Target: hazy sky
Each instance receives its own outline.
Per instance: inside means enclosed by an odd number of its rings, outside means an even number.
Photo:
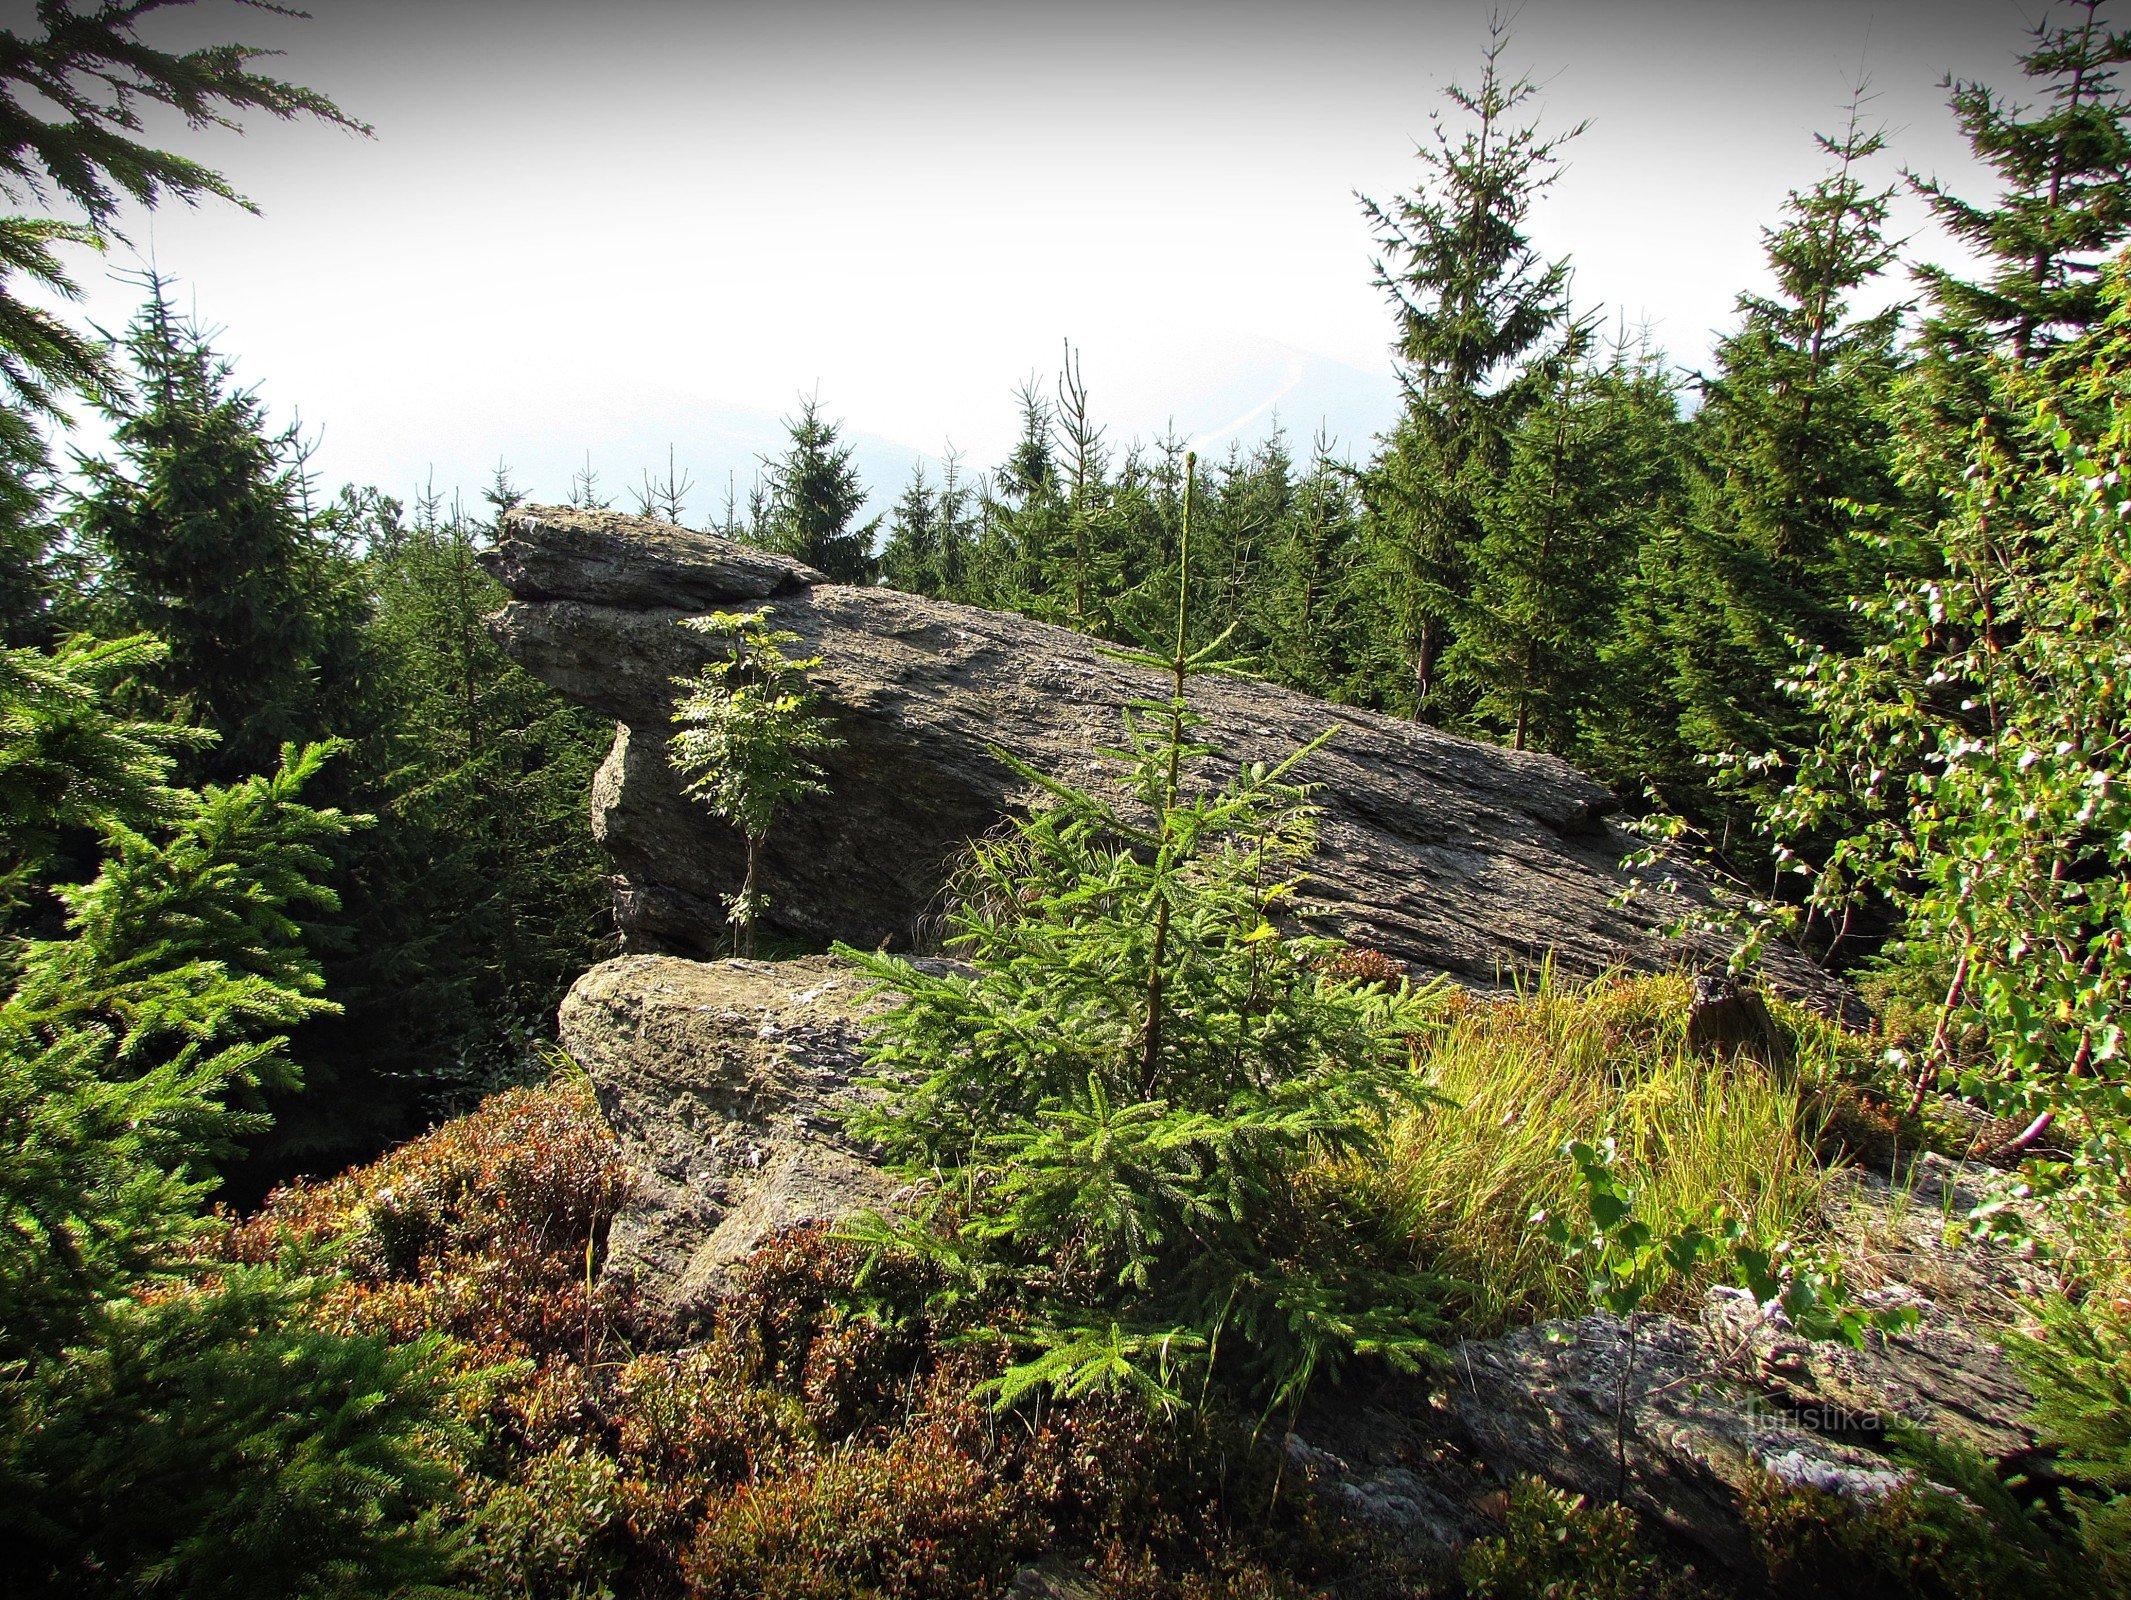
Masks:
[[[613,492],[673,446],[700,482],[745,472],[802,391],[848,422],[876,473],[955,443],[979,466],[996,462],[1015,434],[1014,386],[1056,370],[1061,338],[1079,345],[1095,409],[1119,439],[1177,427],[1207,441],[1258,435],[1275,407],[1295,434],[1328,419],[1351,447],[1390,418],[1386,313],[1355,191],[1387,198],[1418,178],[1413,152],[1446,81],[1476,77],[1486,0],[1328,0],[1296,5],[605,0],[313,0],[309,23],[206,0],[160,28],[280,46],[283,73],[331,94],[376,137],[265,123],[246,136],[175,136],[230,175],[263,212],[167,210],[132,229],[276,410],[322,430],[321,471],[407,493],[433,465],[440,484],[474,487],[500,455],[539,496],[559,498],[586,450]],[[1682,365],[1701,362],[1739,291],[1761,282],[1759,226],[1823,166],[1810,135],[1834,126],[1861,70],[1900,163],[1983,188],[1944,110],[1944,74],[2016,82],[2012,59],[2040,8],[2033,0],[1524,0],[1508,59],[1541,82],[1544,126],[1591,122],[1534,225],[1544,248],[1574,255],[1578,299],[1641,322]],[[85,258],[86,314],[116,328],[135,292]],[[0,0],[6,27],[28,26],[27,0]]]

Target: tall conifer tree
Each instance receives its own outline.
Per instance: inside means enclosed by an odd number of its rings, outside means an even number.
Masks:
[[[1331,458],[1328,439],[1316,438],[1309,467],[1294,486],[1285,514],[1265,544],[1265,560],[1247,600],[1249,631],[1260,669],[1274,680],[1326,698],[1345,698],[1364,650],[1362,639],[1373,616],[1360,600],[1369,587],[1361,572],[1360,523],[1349,471]]]
[[[1576,754],[1585,718],[1601,701],[1600,649],[1611,632],[1622,581],[1642,536],[1656,519],[1677,508],[1676,409],[1672,386],[1650,354],[1617,349],[1609,363],[1595,364],[1578,353],[1589,324],[1578,324],[1556,372],[1552,394],[1522,417],[1500,485],[1481,501],[1473,585],[1460,632],[1445,661],[1445,673],[1471,687],[1476,721],[1489,731],[1506,733],[1517,750],[1533,744],[1562,755]]]
[[[2131,229],[2131,112],[2117,87],[2117,70],[2131,59],[2131,31],[2110,30],[2102,21],[2103,0],[2073,0],[2062,14],[2046,16],[2033,30],[2034,46],[2020,58],[2024,74],[2042,95],[2041,106],[2025,106],[1979,82],[1948,79],[1953,113],[1970,146],[2004,186],[1994,205],[1963,200],[1935,178],[1912,178],[1940,222],[1982,258],[1982,273],[1973,280],[1948,267],[1925,263],[1917,269],[1935,305],[1925,330],[1925,346],[1957,363],[1992,350],[2024,363],[2098,323],[2102,309],[2100,267]]]
[[[1446,95],[1468,122],[1456,137],[1436,116],[1432,140],[1417,151],[1424,170],[1421,187],[1384,205],[1365,199],[1362,206],[1380,244],[1376,281],[1391,294],[1399,326],[1395,348],[1405,410],[1364,488],[1381,558],[1395,601],[1407,679],[1400,696],[1416,714],[1434,715],[1442,662],[1471,582],[1471,555],[1481,536],[1477,498],[1507,465],[1508,441],[1522,415],[1546,393],[1551,377],[1533,367],[1554,341],[1566,316],[1568,264],[1543,258],[1526,231],[1532,205],[1558,174],[1560,149],[1581,127],[1548,138],[1517,116],[1538,91],[1530,78],[1507,78],[1500,61],[1509,41],[1501,15],[1493,19],[1478,88],[1449,87]]]
[[[274,769],[281,744],[354,731],[361,604],[349,562],[308,523],[292,436],[270,432],[257,394],[235,387],[231,365],[214,353],[202,331],[173,309],[168,281],[151,274],[148,299],[122,345],[133,372],[128,391],[108,398],[117,460],[84,460],[78,524],[109,565],[114,605],[128,627],[152,632],[170,648],[156,681],[171,706],[195,716],[221,737],[198,761],[192,776],[215,783]]]
[[[10,215],[0,215],[0,643],[42,642],[57,626],[47,610],[65,598],[52,564],[60,530],[45,512],[50,466],[44,427],[64,420],[69,395],[101,395],[109,375],[106,354],[50,307],[79,296],[63,250],[125,238],[118,225],[123,207],[212,196],[250,207],[221,174],[183,155],[139,141],[143,106],[168,107],[195,128],[211,123],[233,128],[243,111],[259,111],[284,120],[307,117],[366,132],[321,94],[251,70],[265,51],[233,43],[172,52],[139,37],[144,14],[184,0],[166,0],[166,5],[41,3],[32,30],[0,29],[0,194]],[[33,215],[55,202],[73,209],[74,222]]]
[[[912,477],[890,514],[888,537],[879,559],[881,580],[888,586],[916,594],[939,595],[944,589],[942,566],[943,546],[939,497],[927,480],[922,461],[913,468]]]
[[[1849,599],[1878,581],[1872,552],[1852,531],[1854,505],[1888,509],[1901,495],[1890,456],[1889,400],[1901,368],[1897,348],[1902,306],[1856,315],[1855,301],[1893,262],[1897,248],[1884,233],[1893,190],[1870,183],[1865,166],[1884,149],[1881,134],[1862,125],[1860,95],[1841,138],[1817,138],[1833,165],[1821,181],[1790,196],[1781,225],[1764,231],[1775,294],[1741,296],[1742,325],[1720,343],[1695,424],[1699,463],[1695,514],[1686,531],[1680,589],[1670,597],[1678,619],[1672,671],[1684,738],[1697,754],[1754,753],[1793,746],[1803,734],[1796,705],[1778,688],[1797,660],[1797,646],[1840,648],[1853,639]]]

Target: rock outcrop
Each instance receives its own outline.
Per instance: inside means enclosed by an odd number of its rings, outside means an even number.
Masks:
[[[1603,1502],[1618,1494],[1708,1573],[1753,1570],[1740,1497],[1764,1477],[1866,1499],[1888,1492],[1907,1470],[1885,1452],[1893,1423],[1911,1423],[2029,1467],[2028,1396],[1990,1335],[2041,1270],[2014,1245],[1946,1239],[1946,1209],[1975,1202],[1983,1171],[1932,1158],[1911,1164],[1898,1184],[1867,1170],[1838,1175],[1830,1222],[1877,1299],[1918,1307],[1917,1326],[1893,1336],[1869,1335],[1864,1349],[1798,1339],[1777,1313],[1736,1290],[1711,1290],[1698,1319],[1639,1318],[1632,1349],[1622,1320],[1601,1314],[1459,1344],[1425,1381],[1391,1375],[1318,1389],[1288,1445],[1292,1467],[1338,1506],[1427,1564],[1496,1529],[1489,1508],[1509,1478],[1532,1473]],[[562,1043],[588,1072],[637,1178],[634,1197],[611,1227],[607,1270],[630,1278],[652,1316],[678,1335],[702,1323],[721,1291],[725,1270],[781,1228],[897,1205],[899,1185],[842,1132],[869,1027],[885,1003],[849,965],[830,956],[775,963],[630,955],[603,963],[581,978],[561,1008]]]
[[[707,964],[656,956],[625,956],[596,966],[576,983],[559,1010],[560,1042],[587,1073],[634,1174],[633,1196],[610,1227],[606,1271],[632,1282],[646,1311],[671,1331],[684,1332],[701,1320],[720,1292],[724,1270],[784,1227],[839,1218],[890,1202],[896,1185],[842,1136],[841,1112],[850,1103],[864,1021],[879,1005],[864,998],[867,985],[845,964],[828,957],[781,963],[730,960]]]
[[[766,604],[823,664],[813,675],[843,743],[825,760],[831,792],[781,817],[763,863],[770,924],[803,938],[910,948],[936,926],[944,880],[963,846],[1036,798],[999,749],[1071,783],[1101,782],[1128,701],[1167,693],[1152,674],[1107,657],[1094,640],[1034,621],[884,590],[833,585],[805,566],[674,526],[610,513],[528,507],[507,518],[489,563],[514,597],[492,622],[512,656],[562,694],[617,721],[617,738],[594,788],[594,827],[617,869],[617,915],[628,951],[710,954],[726,927],[718,899],[739,881],[738,838],[681,795],[664,758],[675,676],[696,671],[712,646],[676,623],[704,610]],[[1559,759],[1498,748],[1256,682],[1219,678],[1195,683],[1191,697],[1226,765],[1282,759],[1330,727],[1334,738],[1303,770],[1323,810],[1312,888],[1337,933],[1429,971],[1485,986],[1549,953],[1569,973],[1668,964],[1678,953],[1653,936],[1650,917],[1614,905],[1628,836],[1609,820],[1616,798]],[[1775,972],[1784,988],[1829,997],[1827,980],[1801,961]]]

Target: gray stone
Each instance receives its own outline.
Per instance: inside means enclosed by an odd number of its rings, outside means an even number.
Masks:
[[[755,601],[826,580],[823,575],[802,563],[705,534],[640,519],[528,507],[506,522],[487,563],[514,595],[526,599],[566,598],[613,605],[669,607]]]
[[[861,1091],[852,1086],[864,1021],[881,1003],[865,999],[866,983],[843,963],[824,957],[784,963],[732,960],[704,963],[654,956],[625,956],[594,967],[575,984],[559,1010],[561,1044],[587,1072],[636,1178],[634,1194],[610,1229],[606,1271],[634,1284],[653,1320],[681,1333],[698,1323],[722,1289],[725,1270],[781,1229],[890,1204],[896,1185],[842,1135],[840,1114]]]
[[[1869,1308],[1909,1306],[1919,1317],[1911,1328],[1890,1334],[1867,1333],[1860,1348],[1840,1341],[1802,1339],[1777,1305],[1759,1306],[1745,1290],[1717,1288],[1705,1300],[1702,1323],[1719,1348],[1723,1364],[1785,1403],[1794,1419],[1819,1431],[1854,1431],[1883,1438],[1901,1423],[1972,1447],[1987,1457],[2012,1460],[2035,1450],[2037,1442],[2025,1420],[2035,1401],[1998,1345],[1904,1285],[1865,1291],[1858,1300]]]
[[[515,597],[491,622],[514,659],[564,694],[622,725],[596,789],[595,825],[618,874],[617,913],[626,949],[711,954],[726,930],[718,899],[738,886],[738,836],[683,797],[663,757],[676,676],[695,672],[715,646],[677,625],[687,614],[763,601],[823,664],[813,675],[843,744],[825,760],[831,792],[781,816],[764,856],[768,926],[802,938],[910,948],[937,932],[946,877],[967,843],[1040,798],[1001,756],[1002,749],[1069,783],[1102,784],[1127,702],[1168,692],[1155,674],[1111,659],[1089,638],[1023,618],[877,589],[830,585],[808,570],[706,535],[612,513],[529,507],[508,518],[491,565]],[[1329,728],[1333,740],[1301,770],[1323,811],[1311,889],[1333,932],[1432,972],[1487,986],[1550,955],[1566,973],[1673,965],[1681,952],[1653,935],[1654,913],[1616,906],[1622,855],[1634,841],[1611,821],[1615,796],[1559,759],[1499,748],[1249,680],[1204,678],[1190,692],[1225,766],[1281,759]],[[1778,953],[1770,965],[1777,986],[1836,1005],[1840,992],[1808,962]]]
[[[1972,1211],[1998,1198],[2014,1176],[1977,1162],[1959,1162],[1929,1151],[1902,1159],[1891,1172],[1852,1166],[1830,1172],[1825,1209],[1847,1269],[1860,1283],[1918,1297],[1954,1321],[1988,1336],[2027,1317],[2029,1304],[2064,1286],[2043,1243],[2064,1243],[2047,1209],[2027,1201],[2006,1204],[2011,1231],[1994,1234],[1965,1226]]]
[[[1639,1318],[1632,1347],[1624,1320],[1607,1313],[1525,1329],[1497,1339],[1465,1342],[1450,1353],[1447,1400],[1481,1457],[1504,1476],[1535,1475],[1602,1503],[1617,1498],[1717,1568],[1747,1575],[1755,1569],[1751,1536],[1740,1512],[1740,1497],[1764,1476],[1862,1501],[1884,1497],[1908,1477],[1884,1455],[1810,1431],[1785,1417],[1725,1367],[1722,1350],[1702,1330],[1668,1317]]]

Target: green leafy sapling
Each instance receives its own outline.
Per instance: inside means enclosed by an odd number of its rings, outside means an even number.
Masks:
[[[1704,1266],[1725,1270],[1763,1306],[1779,1310],[1795,1332],[1809,1340],[1835,1339],[1862,1348],[1869,1333],[1894,1333],[1915,1325],[1918,1314],[1912,1306],[1864,1308],[1849,1293],[1840,1257],[1831,1252],[1812,1259],[1786,1241],[1765,1249],[1751,1242],[1742,1223],[1719,1209],[1705,1225],[1693,1223],[1661,1235],[1635,1213],[1636,1195],[1617,1172],[1617,1145],[1609,1136],[1596,1146],[1574,1139],[1563,1148],[1581,1180],[1586,1210],[1585,1226],[1573,1227],[1567,1217],[1535,1209],[1531,1219],[1563,1251],[1565,1261],[1582,1270],[1591,1304],[1624,1320],[1627,1339],[1616,1395],[1616,1448],[1619,1485],[1626,1485],[1627,1408],[1641,1325],[1647,1301],[1668,1284],[1689,1282]]]
[[[1713,1251],[1715,1242],[1707,1231],[1693,1224],[1662,1239],[1635,1212],[1635,1192],[1618,1176],[1616,1146],[1610,1136],[1595,1147],[1581,1140],[1569,1142],[1564,1152],[1578,1170],[1588,1214],[1588,1229],[1573,1230],[1567,1217],[1535,1211],[1532,1219],[1564,1253],[1564,1260],[1582,1269],[1592,1304],[1623,1318],[1640,1313],[1646,1300],[1666,1281],[1688,1278]]]
[[[1230,671],[1225,636],[1196,651],[1188,647],[1189,587],[1180,584],[1175,636],[1117,657],[1162,673],[1168,693],[1130,702],[1112,795],[1074,787],[998,754],[1050,803],[973,851],[951,919],[949,946],[964,965],[941,972],[891,956],[843,950],[901,999],[868,1045],[882,1098],[855,1125],[935,1191],[932,1211],[902,1225],[858,1224],[876,1245],[922,1251],[943,1264],[951,1292],[1016,1308],[997,1330],[1024,1354],[995,1390],[1002,1405],[1036,1386],[1064,1395],[1116,1389],[1161,1410],[1199,1401],[1214,1376],[1275,1402],[1296,1400],[1314,1373],[1359,1352],[1405,1361],[1427,1347],[1432,1287],[1373,1258],[1367,1219],[1343,1214],[1325,1164],[1376,1155],[1391,1112],[1427,1098],[1410,1041],[1431,1025],[1428,993],[1344,975],[1334,960],[1344,946],[1298,927],[1303,867],[1314,846],[1313,812],[1292,773],[1317,744],[1213,786],[1194,779],[1211,756],[1186,697],[1194,673]],[[1187,456],[1181,570],[1188,575],[1194,464]]]
[[[1896,1332],[1913,1325],[1918,1314],[1910,1307],[1865,1308],[1851,1295],[1841,1258],[1832,1252],[1811,1256],[1787,1240],[1765,1247],[1752,1241],[1743,1223],[1719,1209],[1705,1224],[1692,1223],[1661,1236],[1635,1213],[1636,1192],[1620,1178],[1615,1142],[1609,1137],[1596,1146],[1572,1140],[1563,1153],[1577,1168],[1587,1212],[1587,1226],[1575,1228],[1567,1217],[1536,1210],[1531,1218],[1583,1273],[1592,1304],[1631,1320],[1667,1284],[1686,1282],[1705,1266],[1731,1278],[1761,1305],[1778,1308],[1795,1331],[1809,1340],[1836,1339],[1861,1348],[1870,1332]]]
[[[724,644],[725,654],[708,662],[696,676],[673,681],[682,692],[672,717],[678,731],[669,740],[670,759],[684,781],[684,791],[741,831],[745,842],[745,865],[741,889],[725,901],[740,953],[753,956],[759,915],[767,902],[759,883],[760,852],[782,807],[828,790],[815,756],[839,745],[806,680],[822,658],[791,659],[782,650],[800,635],[769,627],[770,607],[745,613],[718,612],[682,620],[683,627]]]

